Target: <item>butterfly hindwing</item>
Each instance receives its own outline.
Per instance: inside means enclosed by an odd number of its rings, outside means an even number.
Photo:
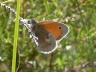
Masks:
[[[38,24],[34,26],[32,30],[33,30],[33,32],[38,39],[36,42],[38,43],[38,47],[37,47],[39,51],[43,52],[41,53],[46,53],[47,54],[55,50],[56,46],[56,41],[52,34],[39,25]]]

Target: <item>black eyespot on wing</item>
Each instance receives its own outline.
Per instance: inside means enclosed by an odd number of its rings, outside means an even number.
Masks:
[[[60,26],[57,28],[62,29],[62,27]]]

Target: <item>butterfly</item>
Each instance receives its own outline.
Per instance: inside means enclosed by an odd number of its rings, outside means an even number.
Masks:
[[[51,21],[45,21],[37,22],[34,20],[32,20],[31,23],[28,23],[32,25],[30,29],[31,29],[30,32],[33,37],[35,42],[37,46],[37,50],[41,52],[42,53],[47,54],[52,53],[55,49],[56,51],[57,45],[58,47],[58,42],[59,42],[65,37],[66,37],[69,32],[69,27],[67,25],[57,22],[49,20]]]

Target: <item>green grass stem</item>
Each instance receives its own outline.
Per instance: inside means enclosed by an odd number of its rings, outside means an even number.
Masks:
[[[17,47],[18,35],[19,24],[19,20],[20,8],[20,0],[17,0],[17,4],[16,17],[15,25],[14,36],[14,41],[13,48],[13,52],[12,65],[12,72],[16,72],[16,57]]]

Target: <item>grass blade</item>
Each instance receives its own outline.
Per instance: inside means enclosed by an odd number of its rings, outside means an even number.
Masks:
[[[16,17],[15,25],[14,36],[14,41],[13,48],[13,52],[12,65],[12,72],[15,72],[16,70],[16,57],[17,47],[18,35],[19,24],[19,20],[20,8],[20,0],[17,0],[17,4]]]

